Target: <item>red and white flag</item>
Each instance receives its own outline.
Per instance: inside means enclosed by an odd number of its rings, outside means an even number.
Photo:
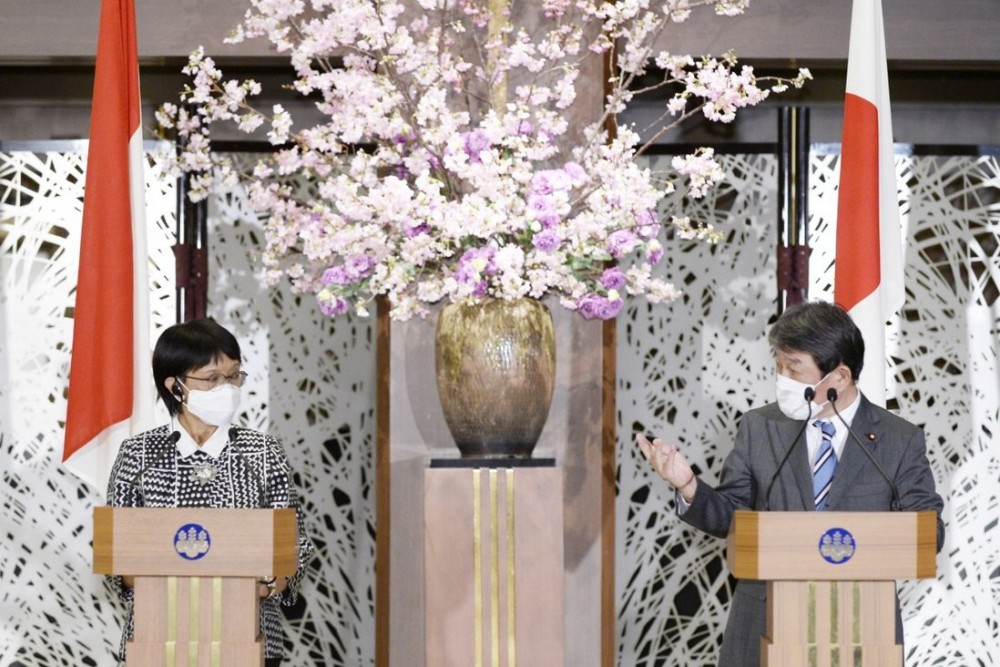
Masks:
[[[846,92],[838,205],[834,293],[835,302],[848,310],[863,333],[866,348],[864,366],[859,383],[862,392],[875,403],[884,406],[886,397],[886,322],[902,306],[905,297],[900,222],[893,156],[893,141],[881,0],[853,0]]]
[[[79,269],[76,297],[63,463],[72,472],[95,487],[103,496],[120,443],[128,436],[151,426],[155,396],[150,367],[149,315],[142,140],[134,0],[102,0],[85,185]]]

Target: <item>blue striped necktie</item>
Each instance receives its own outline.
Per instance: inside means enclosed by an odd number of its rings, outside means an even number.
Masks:
[[[837,457],[832,444],[832,439],[837,430],[831,422],[823,420],[817,420],[812,424],[822,430],[822,439],[815,463],[813,465],[813,486],[815,510],[825,510],[834,472],[837,464]]]

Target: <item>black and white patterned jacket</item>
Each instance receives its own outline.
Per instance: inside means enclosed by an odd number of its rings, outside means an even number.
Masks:
[[[305,530],[302,510],[283,448],[276,438],[248,428],[219,428],[202,448],[194,447],[185,432],[185,442],[178,443],[172,426],[165,425],[124,440],[110,476],[107,499],[110,506],[129,507],[295,508],[298,526],[298,568],[289,580],[287,590],[275,599],[263,600],[260,607],[260,627],[265,639],[265,658],[283,657],[283,633],[280,620],[279,604],[290,606],[296,602],[300,580],[315,549]],[[121,656],[124,660],[126,644],[133,632],[132,589],[124,587],[120,577],[107,577],[111,587],[127,604],[127,615],[121,645]],[[198,470],[212,472],[210,481],[204,483],[198,479]]]

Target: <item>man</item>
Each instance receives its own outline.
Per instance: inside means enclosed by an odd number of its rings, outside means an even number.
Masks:
[[[725,460],[719,485],[714,488],[698,478],[677,446],[637,434],[637,443],[656,471],[676,489],[678,512],[683,522],[722,538],[728,533],[734,510],[838,511],[935,510],[937,514],[937,544],[940,551],[945,533],[940,511],[944,508],[927,461],[923,429],[870,403],[856,387],[865,354],[862,335],[845,310],[835,305],[817,302],[787,308],[768,334],[775,361],[777,401],[746,413],[739,426],[733,450]],[[718,667],[749,667],[759,665],[759,641],[766,629],[766,581],[741,580],[736,585]],[[891,486],[850,436],[847,425],[861,438],[892,481]],[[896,641],[902,645],[902,626],[897,600]]]

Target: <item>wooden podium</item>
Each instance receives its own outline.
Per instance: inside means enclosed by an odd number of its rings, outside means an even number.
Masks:
[[[761,641],[761,666],[766,667],[790,667],[844,665],[863,667],[901,667],[903,663],[902,646],[895,642],[895,579],[934,578],[936,565],[936,512],[768,512],[736,511],[728,539],[728,562],[731,573],[741,579],[767,580],[767,630]]]
[[[94,511],[94,572],[134,577],[134,634],[127,646],[127,664],[131,667],[245,667],[263,664],[264,641],[259,635],[259,601],[256,581],[263,577],[289,576],[296,571],[298,556],[295,509],[123,508],[97,507]]]

